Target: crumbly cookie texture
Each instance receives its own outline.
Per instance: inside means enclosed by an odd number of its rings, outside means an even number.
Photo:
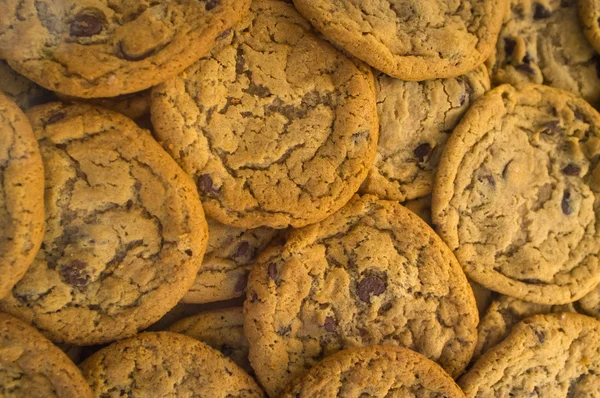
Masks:
[[[150,113],[150,90],[145,90],[140,92],[121,95],[116,97],[106,98],[102,98],[84,99],[66,95],[58,92],[54,93],[61,101],[69,103],[76,103],[80,102],[86,104],[100,106],[120,113],[134,120],[138,119]]]
[[[296,7],[326,37],[343,48],[351,54],[390,76],[403,80],[418,81],[459,76],[481,65],[492,52],[496,42],[507,0],[482,0],[460,1],[422,0],[293,0]]]
[[[586,40],[577,14],[577,0],[511,0],[506,15],[497,44],[496,51],[488,60],[493,85],[506,83],[513,84],[528,82],[548,85],[568,91],[582,97],[593,104],[600,104],[600,58],[592,46]]]
[[[192,283],[201,263],[207,240],[207,227],[201,205],[193,183],[152,138],[149,134],[123,115],[100,108],[84,105],[66,106],[58,102],[31,109],[28,115],[39,143],[46,173],[45,188],[46,230],[41,250],[23,278],[0,304],[0,308],[33,324],[53,340],[81,345],[99,344],[130,336],[156,321],[178,302]]]
[[[600,0],[578,0],[579,14],[580,20],[583,27],[583,32],[592,46],[598,51],[600,51]]]
[[[436,230],[454,252],[469,277],[489,289],[528,301],[544,304],[562,304],[576,301],[594,288],[600,280],[599,246],[600,230],[600,115],[585,101],[567,92],[550,87],[532,84],[523,84],[515,86],[503,85],[491,91],[475,102],[451,136],[440,161],[433,192],[432,215]]]
[[[209,52],[222,33],[236,24],[247,12],[251,0],[201,0],[197,1],[109,0],[80,1],[72,0],[57,1],[45,0],[5,0],[0,6],[0,57],[5,58],[16,71],[50,90],[85,98],[110,97],[144,90],[172,77]]]
[[[383,199],[403,201],[420,198],[431,194],[434,173],[444,146],[451,133],[471,104],[478,98],[491,88],[487,69],[483,65],[461,77],[430,80],[422,82],[408,82],[392,78],[382,73],[375,75],[380,130],[378,148],[375,162],[361,188],[361,192],[375,195]]]
[[[274,0],[255,0],[249,15],[228,37],[230,44],[221,47],[173,79],[155,88],[153,92],[151,112],[158,139],[184,170],[193,177],[208,215],[223,223],[243,228],[302,226],[320,221],[343,206],[359,188],[373,162],[377,145],[378,129],[373,74],[364,64],[351,60],[314,34],[309,23],[289,4]]]
[[[349,349],[337,353],[325,359],[292,384],[282,396],[282,398],[305,398],[320,397],[325,398],[348,397],[381,397],[394,396],[411,398],[426,397],[464,398],[464,394],[449,375],[435,363],[423,356],[408,349],[389,345],[377,345],[366,347]]]
[[[182,334],[203,342],[227,356],[248,373],[253,373],[248,358],[249,344],[244,334],[243,327],[243,314],[242,307],[235,307],[231,308],[203,312],[181,320],[169,327],[169,331]]]
[[[191,337],[169,332],[143,333],[133,338],[117,342],[97,352],[80,365],[83,374],[90,386],[94,397],[120,397],[124,396],[147,397],[189,397],[200,396],[208,398],[261,398],[265,395],[255,381],[232,361],[217,351]]]
[[[85,380],[78,369],[61,350],[54,345],[35,329],[23,322],[9,315],[0,313],[0,396],[7,398],[36,397],[59,398],[83,398],[92,397],[91,392]]]
[[[253,261],[261,251],[265,249],[272,241],[280,236],[283,232],[266,227],[247,229],[238,228],[226,225],[209,218],[207,220],[209,231],[208,245],[203,261],[203,265],[197,275],[194,283],[182,300],[188,303],[205,303],[241,297],[245,294],[248,275]]]
[[[21,279],[32,262],[42,242],[44,230],[44,170],[37,142],[28,119],[14,102],[0,93],[0,258],[0,298],[6,297],[17,282]]]
[[[26,110],[36,105],[46,102],[52,98],[52,93],[15,72],[5,61],[0,59],[0,89],[5,95],[16,103],[22,110]]]
[[[458,381],[467,397],[492,397],[505,396],[524,397],[528,396],[551,397],[596,397],[600,380],[600,322],[593,318],[578,314],[563,313],[547,315],[538,315],[528,318],[515,326],[511,334],[505,340],[479,359],[469,371]]]
[[[259,380],[270,395],[277,396],[286,385],[324,357],[348,347],[378,344],[394,344],[412,349],[439,363],[452,376],[459,376],[471,357],[476,341],[477,310],[471,289],[456,259],[435,233],[420,219],[397,202],[383,201],[368,195],[361,198],[356,196],[342,209],[322,222],[291,232],[285,246],[268,249],[260,256],[250,273],[245,311],[244,329],[250,345],[249,358]]]

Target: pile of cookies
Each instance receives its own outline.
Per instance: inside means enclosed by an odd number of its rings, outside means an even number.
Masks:
[[[0,5],[0,227],[0,397],[598,397],[600,393],[600,113],[600,4],[599,0],[162,0],[1,0]]]

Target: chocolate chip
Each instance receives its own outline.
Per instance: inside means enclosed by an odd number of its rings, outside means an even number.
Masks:
[[[575,109],[574,111],[573,109],[574,117],[578,120],[585,121],[585,117],[579,110]]]
[[[70,25],[70,35],[77,37],[90,37],[96,35],[102,31],[107,21],[105,15],[101,10],[94,8],[90,8],[81,11],[76,15]]]
[[[540,343],[542,343],[546,340],[546,336],[544,332],[535,330],[537,331],[534,331]]]
[[[193,255],[193,251],[189,249],[186,249],[185,252],[188,256],[192,256]]]
[[[269,278],[275,281],[275,279],[276,281],[278,276],[277,267],[275,263],[270,263],[268,266],[268,274]]]
[[[328,316],[327,318],[326,316],[325,322],[323,326],[325,330],[329,332],[333,332],[335,331],[337,327],[337,323],[334,317]]]
[[[357,286],[356,292],[361,301],[369,304],[371,295],[377,296],[382,294],[386,290],[387,286],[386,282],[378,276],[368,276],[360,281]]]
[[[243,241],[238,247],[236,253],[236,257],[241,257],[246,255],[247,254],[250,247],[249,243],[245,241]]]
[[[129,210],[131,209],[133,205],[133,201],[132,200],[128,200],[126,203],[126,209]]]
[[[218,6],[219,2],[219,0],[200,0],[205,3],[205,7],[208,12]]]
[[[88,264],[85,262],[78,260],[73,260],[69,265],[64,267],[60,269],[60,274],[65,282],[66,282],[74,287],[81,288],[85,287],[89,282],[90,278],[91,277],[84,272]]]
[[[50,125],[56,123],[60,121],[66,117],[66,113],[64,112],[60,112],[53,115],[49,118],[47,119],[46,124],[46,125]]]
[[[479,181],[480,180],[481,181],[485,180],[490,186],[494,187],[496,186],[496,182],[494,177],[491,175],[487,175],[480,177]]]
[[[530,74],[534,74],[535,72],[534,68],[527,63],[522,63],[518,65],[515,68],[519,71]]]
[[[573,209],[571,207],[570,201],[571,195],[569,191],[565,191],[562,198],[561,205],[562,211],[565,215],[569,215],[573,213]]]
[[[243,292],[247,285],[247,278],[248,278],[246,274],[243,274],[239,276],[234,288],[234,291],[237,292]]]
[[[287,325],[287,326],[279,328],[277,331],[277,334],[281,336],[289,335],[289,334],[291,330],[291,325]]]
[[[534,19],[536,20],[549,18],[552,15],[552,11],[548,9],[541,4],[540,3],[536,3],[534,9]]]
[[[218,191],[214,188],[213,184],[213,180],[209,174],[203,174],[198,178],[197,185],[198,189],[202,192],[209,195],[215,195]]]
[[[551,121],[543,123],[542,126],[544,129],[542,133],[551,135],[556,134],[561,132],[560,123],[558,120],[553,120],[555,121]]]
[[[538,285],[543,284],[543,282],[541,280],[532,278],[527,278],[520,281],[524,283]]]
[[[430,144],[428,143],[423,143],[416,147],[413,152],[415,156],[419,159],[419,162],[424,162],[431,152],[432,148]]]
[[[256,293],[253,293],[250,298],[250,302],[252,303],[256,303],[254,302],[258,301],[258,297]]]
[[[390,302],[386,302],[388,303],[383,304],[380,308],[378,312],[379,315],[384,314],[384,313],[389,311],[392,307],[392,303]]]
[[[582,169],[578,166],[572,163],[569,163],[566,167],[562,169],[562,173],[569,176],[577,176],[580,174],[581,170]]]
[[[514,51],[515,48],[517,43],[516,40],[511,39],[509,38],[505,38],[504,41],[504,49],[507,56],[511,56]]]
[[[232,29],[227,29],[216,37],[217,40],[220,40],[226,38],[232,31]]]

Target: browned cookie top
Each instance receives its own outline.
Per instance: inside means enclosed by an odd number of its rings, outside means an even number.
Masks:
[[[148,0],[60,0],[4,0],[0,6],[0,57],[7,59],[12,67],[35,82],[49,89],[80,97],[109,97],[143,90],[176,75],[210,50],[220,34],[231,27],[241,19],[249,7],[250,0],[197,0],[191,1],[169,0],[158,1]]]
[[[343,206],[358,189],[372,163],[376,149],[378,132],[375,95],[372,72],[364,64],[352,61],[314,33],[310,25],[290,4],[276,0],[255,0],[249,15],[227,38],[229,43],[214,51],[179,75],[154,89],[151,112],[156,134],[165,148],[195,181],[207,214],[223,223],[244,228],[302,226],[319,221]]]
[[[64,106],[58,102],[31,109],[29,116],[39,143],[46,171],[45,192],[46,214],[46,231],[41,249],[31,267],[7,298],[0,302],[0,308],[32,323],[56,341],[85,345],[102,343],[129,336],[156,321],[177,303],[191,285],[200,265],[206,245],[207,229],[202,207],[192,182],[152,138],[149,133],[124,116],[104,109],[85,105]]]
[[[437,362],[452,376],[458,376],[469,361],[476,342],[477,309],[470,287],[456,259],[435,233],[420,219],[397,202],[383,201],[371,196],[356,197],[342,209],[322,222],[291,232],[285,246],[265,250],[255,264],[250,274],[245,311],[244,329],[250,345],[250,360],[258,378],[268,393],[275,396],[290,382],[324,357],[348,347],[378,344],[392,344],[407,347]]]

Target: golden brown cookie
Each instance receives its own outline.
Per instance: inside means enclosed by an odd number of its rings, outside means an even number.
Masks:
[[[577,0],[580,21],[583,26],[583,32],[592,46],[598,51],[600,51],[600,0]]]
[[[375,155],[378,133],[376,107],[371,68],[348,58],[314,33],[310,25],[290,4],[275,0],[257,0],[252,3],[250,14],[227,38],[230,42],[196,63],[178,76],[154,89],[151,110],[153,123],[159,141],[187,173],[195,180],[207,214],[220,222],[241,228],[302,226],[322,220],[343,206],[357,190],[366,176]]]
[[[12,100],[23,110],[31,108],[32,106],[39,105],[52,99],[52,93],[22,76],[9,67],[5,60],[0,60],[0,89],[6,96]]]
[[[0,6],[0,58],[7,59],[11,67],[28,78],[48,89],[83,98],[113,97],[118,95],[141,91],[175,76],[208,52],[223,33],[237,23],[247,12],[251,0],[198,0],[194,1],[112,0],[81,1],[77,0],[4,0]]]
[[[277,396],[289,383],[323,358],[344,348],[377,344],[395,344],[412,349],[439,363],[451,376],[459,376],[469,361],[476,342],[477,309],[472,292],[458,262],[438,236],[419,218],[396,202],[379,200],[368,195],[361,198],[356,196],[342,209],[322,222],[291,232],[284,246],[268,249],[258,258],[250,273],[245,311],[244,330],[250,344],[249,358],[259,380],[269,395]]]
[[[99,344],[130,336],[156,321],[177,303],[191,285],[200,266],[207,242],[207,227],[201,205],[193,183],[152,138],[149,133],[121,114],[98,107],[52,103],[32,109],[28,114],[39,142],[46,171],[45,192],[46,214],[46,230],[42,247],[27,273],[0,304],[0,308],[33,324],[53,340],[81,345]]]
[[[32,262],[42,242],[44,230],[44,170],[37,142],[28,119],[14,102],[5,96],[0,94],[0,233],[0,298],[6,297],[17,282],[21,279]]]

